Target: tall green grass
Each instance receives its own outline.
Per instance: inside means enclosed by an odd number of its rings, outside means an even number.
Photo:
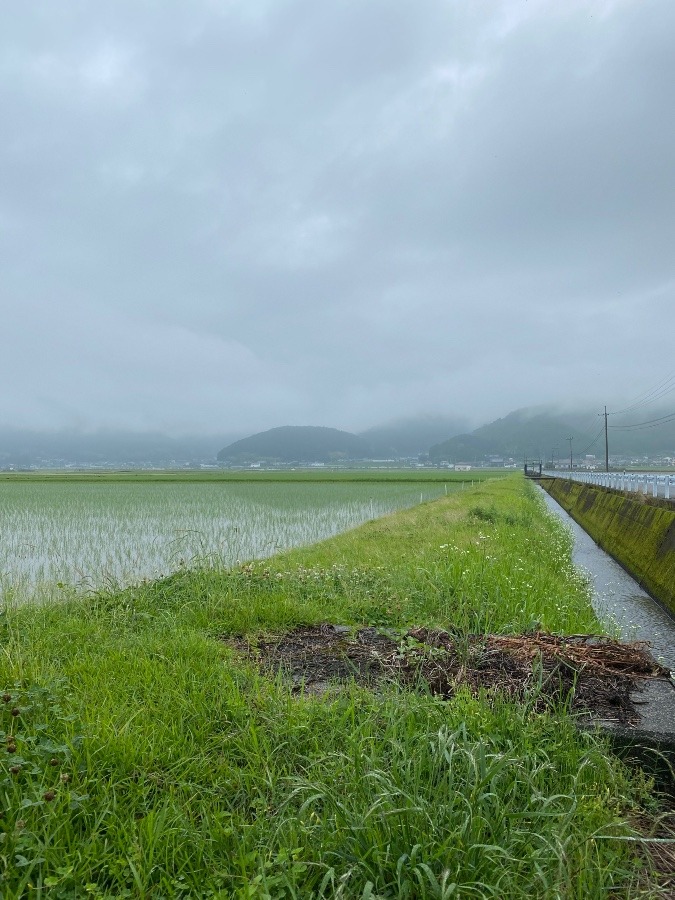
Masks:
[[[301,622],[434,622],[456,630],[518,630],[534,620],[556,630],[597,630],[586,587],[570,566],[568,538],[518,478],[449,496],[375,522],[311,548],[226,571],[205,567],[120,591],[102,591],[58,604],[8,609],[4,617],[0,683],[9,693],[0,707],[0,741],[16,752],[0,751],[0,805],[4,838],[0,847],[2,897],[414,898],[485,897],[594,898],[644,896],[649,883],[632,851],[626,811],[646,801],[649,782],[625,769],[596,736],[579,734],[563,706],[536,713],[536,686],[523,704],[461,691],[447,703],[424,692],[389,688],[376,695],[352,686],[319,698],[295,697],[281,679],[264,677],[218,638],[224,634],[281,630]]]

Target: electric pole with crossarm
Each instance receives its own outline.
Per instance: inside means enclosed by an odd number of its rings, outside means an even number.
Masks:
[[[608,417],[607,408],[605,404],[604,409],[604,413],[598,415],[604,416],[605,449],[605,468],[606,472],[609,472],[609,466],[608,443]]]

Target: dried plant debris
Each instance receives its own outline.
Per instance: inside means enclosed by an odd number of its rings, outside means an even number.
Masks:
[[[645,896],[654,896],[658,898],[675,898],[675,813],[673,798],[663,795],[660,799],[660,813],[650,815],[643,811],[632,811],[628,817],[628,821],[636,833],[634,840],[638,852],[644,859],[651,877],[644,881]],[[658,890],[655,894],[648,891],[654,889]]]
[[[565,637],[539,632],[519,635],[457,636],[439,629],[415,628],[402,633],[373,627],[357,628],[327,624],[300,626],[279,637],[223,637],[228,644],[257,663],[263,671],[289,679],[295,693],[322,694],[333,685],[351,680],[371,688],[389,680],[410,686],[425,685],[430,692],[448,699],[463,685],[475,693],[484,690],[517,699],[532,698],[539,709],[553,701],[569,702],[572,711],[627,725],[638,718],[630,696],[645,678],[667,677],[670,673],[653,659],[645,642],[623,643],[604,637],[581,635]]]

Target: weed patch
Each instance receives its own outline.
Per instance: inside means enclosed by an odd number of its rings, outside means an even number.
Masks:
[[[636,721],[636,711],[630,695],[645,677],[667,677],[670,673],[654,661],[644,644],[626,645],[610,639],[594,637],[564,639],[541,633],[517,636],[470,636],[468,640],[445,631],[417,628],[401,632],[370,627],[357,629],[325,623],[313,626],[301,626],[277,638],[225,638],[227,643],[273,676],[278,673],[290,684],[293,693],[321,695],[341,683],[352,682],[372,689],[390,683],[421,689],[447,700],[466,688],[476,697],[498,695],[529,704],[540,711],[561,705],[578,714],[593,714],[596,718],[624,723]]]
[[[0,697],[0,815],[3,829],[0,859],[0,885],[13,871],[18,891],[28,891],[45,862],[44,851],[65,817],[77,826],[78,814],[89,799],[87,794],[82,792],[81,773],[76,767],[77,753],[84,738],[77,728],[75,717],[65,710],[57,693],[38,685],[17,683],[5,688]],[[45,888],[55,887],[68,873],[66,866],[43,882]]]

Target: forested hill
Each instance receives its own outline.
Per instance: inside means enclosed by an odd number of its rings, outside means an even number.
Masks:
[[[480,460],[491,455],[521,460],[525,457],[550,459],[552,454],[558,459],[569,458],[569,440],[572,436],[572,448],[575,457],[591,454],[604,457],[604,434],[602,417],[593,412],[559,414],[553,411],[521,409],[476,429],[470,433],[455,436],[430,448],[430,458],[435,461],[446,460],[452,462]],[[630,428],[614,427],[629,425],[635,420],[628,417],[610,416],[609,443],[610,454],[642,455],[655,454],[675,455],[675,422],[667,422],[661,427]],[[656,417],[659,413],[645,414],[645,418]]]
[[[549,458],[553,448],[557,447],[557,458],[564,457],[569,447],[567,438],[572,436],[574,449],[579,452],[593,442],[594,434],[583,431],[558,417],[548,413],[531,414],[528,410],[519,410],[476,429],[469,434],[459,435],[430,448],[430,457],[435,460],[446,459],[452,462],[481,458],[486,455],[503,456],[521,460],[525,456]]]
[[[344,459],[366,459],[370,454],[369,444],[362,438],[354,434],[333,428],[312,426],[283,426],[258,433],[233,443],[218,452],[218,459],[223,462],[245,464],[259,461],[293,463],[332,462]]]

